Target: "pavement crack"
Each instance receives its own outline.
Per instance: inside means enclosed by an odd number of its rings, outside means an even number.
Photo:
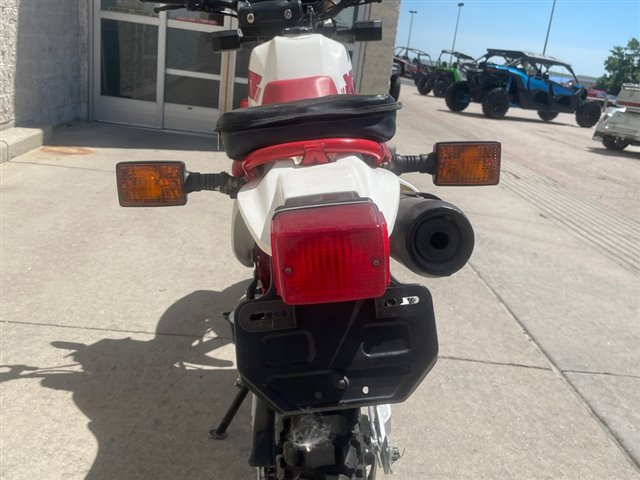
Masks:
[[[597,372],[585,370],[562,370],[562,373],[575,374],[593,375],[597,375],[617,377],[625,378],[640,379],[640,375],[622,374],[611,372]]]
[[[533,336],[524,323],[509,306],[499,293],[480,272],[469,261],[468,265],[472,270],[493,294],[502,306],[506,309],[509,314],[520,327],[524,334],[547,360],[549,362],[551,369],[558,377],[582,403],[590,415],[599,425],[602,429],[623,454],[627,460],[636,470],[640,471],[640,463],[637,462],[629,450],[625,447],[612,429],[601,415],[599,415],[589,402],[572,382],[566,373],[568,372],[559,368],[554,361],[551,356]]]
[[[0,323],[7,324],[12,324],[34,326],[42,326],[46,327],[70,329],[109,332],[120,333],[141,334],[159,336],[164,336],[187,337],[196,339],[202,337],[201,335],[191,334],[172,333],[154,332],[138,330],[133,330],[110,328],[91,327],[74,325],[51,324],[35,322],[13,321],[2,320]],[[232,340],[231,336],[216,336],[215,339],[224,340]]]
[[[490,365],[505,366],[538,370],[547,371],[552,371],[551,367],[546,367],[531,365],[507,362],[502,362],[486,360],[482,360],[455,356],[439,355],[437,358],[442,359],[475,363]]]
[[[45,167],[49,167],[62,168],[76,170],[88,171],[104,173],[114,173],[115,171],[103,169],[90,168],[65,165],[60,165],[44,163],[37,162],[19,161],[6,162],[6,163],[30,165]]]

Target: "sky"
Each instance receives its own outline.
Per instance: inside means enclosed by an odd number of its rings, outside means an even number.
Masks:
[[[461,1],[443,0],[401,0],[401,9],[395,46],[407,46],[411,15],[409,11],[414,10],[410,47],[426,51],[435,60],[442,49],[451,49],[460,2],[465,4],[460,10],[460,17],[454,49],[476,58],[486,53],[486,48],[511,49],[542,53],[553,4],[553,0],[466,0]],[[553,15],[546,53],[572,65],[576,74],[597,77],[605,74],[604,63],[614,46],[625,46],[631,37],[640,38],[640,0],[557,0]]]

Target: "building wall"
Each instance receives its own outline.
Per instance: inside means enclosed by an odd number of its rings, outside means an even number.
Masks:
[[[88,73],[87,67],[89,46],[88,31],[88,0],[1,0],[0,10],[0,130],[8,128],[36,123],[56,125],[78,118],[87,118]]]
[[[391,72],[397,27],[400,9],[400,0],[385,0],[381,3],[376,3],[372,4],[370,20],[383,20],[383,37],[381,41],[377,42],[369,42],[366,44],[362,78],[362,83],[360,87],[360,93],[367,94],[379,94],[389,92],[389,83]]]

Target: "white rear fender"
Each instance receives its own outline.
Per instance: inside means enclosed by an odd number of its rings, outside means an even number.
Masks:
[[[261,179],[250,182],[243,187],[238,194],[237,201],[238,210],[244,220],[249,232],[262,251],[271,255],[270,234],[271,221],[276,209],[284,204],[287,199],[312,195],[345,192],[355,192],[359,197],[371,199],[383,213],[390,235],[395,222],[400,196],[400,181],[396,175],[382,168],[373,169],[356,156],[350,156],[331,163],[309,166],[296,166],[293,160],[276,162],[268,172]]]

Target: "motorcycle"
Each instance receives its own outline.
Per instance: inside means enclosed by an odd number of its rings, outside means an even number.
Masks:
[[[170,0],[156,10],[180,8],[235,16],[239,29],[213,34],[214,51],[229,51],[251,45],[247,107],[221,114],[216,129],[232,162],[232,174],[188,172],[183,162],[120,162],[116,167],[119,202],[124,207],[185,205],[189,193],[205,190],[219,191],[233,199],[231,248],[240,263],[255,270],[244,300],[226,316],[233,331],[240,389],[221,423],[209,433],[220,440],[249,392],[252,400],[253,449],[249,460],[261,480],[373,480],[380,467],[388,475],[401,454],[389,441],[391,406],[408,398],[434,366],[439,348],[431,294],[424,285],[401,283],[390,274],[391,256],[422,277],[450,276],[466,264],[474,247],[473,227],[460,209],[414,187],[399,176],[410,171],[431,174],[437,186],[496,185],[499,181],[501,145],[497,142],[441,142],[428,154],[401,156],[386,144],[394,136],[398,103],[388,95],[355,95],[351,63],[345,47],[335,39],[348,36],[362,42],[381,39],[381,21],[356,22],[351,29],[339,29],[334,18],[342,10],[374,0],[344,0],[332,3],[321,0]]]

